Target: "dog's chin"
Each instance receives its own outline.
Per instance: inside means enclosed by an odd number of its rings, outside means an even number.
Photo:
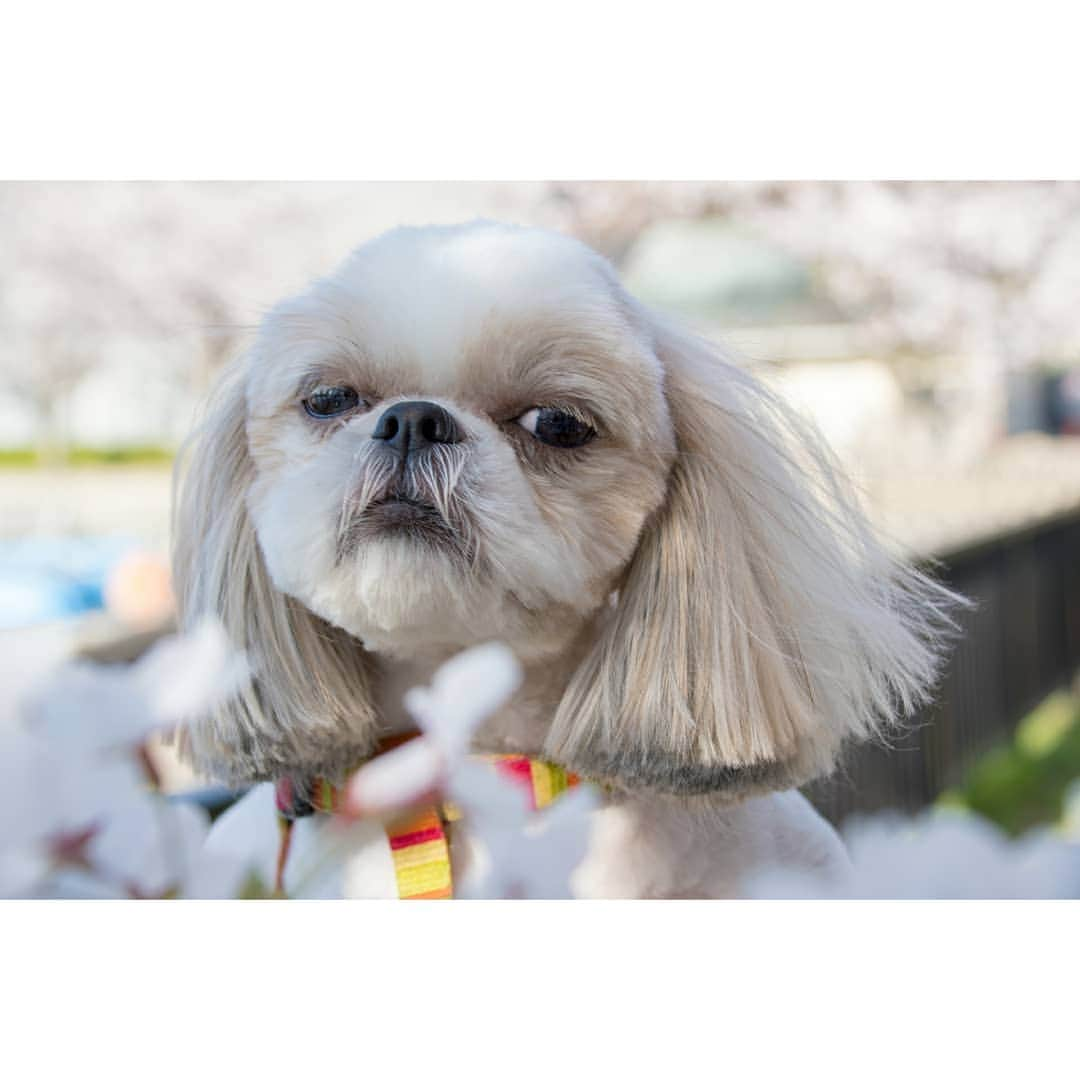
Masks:
[[[374,505],[352,524],[349,544],[326,575],[296,596],[316,614],[358,638],[370,650],[395,654],[421,653],[440,648],[464,647],[473,643],[476,629],[484,625],[493,601],[490,588],[484,586],[462,558],[459,541],[442,517],[432,508],[400,499]]]

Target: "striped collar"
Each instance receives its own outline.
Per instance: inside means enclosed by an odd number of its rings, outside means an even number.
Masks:
[[[452,803],[443,803],[421,807],[387,823],[385,831],[393,863],[398,895],[400,899],[449,899],[454,896],[449,847],[450,825],[462,815]],[[280,832],[280,841],[274,894],[284,896],[283,881],[295,819],[315,813],[335,814],[341,805],[342,788],[321,777],[302,787],[289,777],[282,777],[274,787]],[[521,755],[478,755],[478,759],[490,763],[497,772],[526,790],[531,810],[543,809],[568,789],[580,783],[578,777],[558,765]],[[397,739],[394,744],[380,746],[380,753],[401,742]]]

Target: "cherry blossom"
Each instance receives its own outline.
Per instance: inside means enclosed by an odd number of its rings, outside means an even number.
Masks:
[[[891,813],[853,821],[843,832],[854,869],[848,879],[825,887],[820,881],[779,869],[763,873],[749,884],[749,895],[755,898],[945,899],[1019,899],[1080,898],[1080,844],[1048,829],[1036,829],[1014,840],[977,814],[938,809],[909,820]]]
[[[203,851],[210,817],[197,806],[166,800],[156,788],[142,745],[149,734],[170,729],[234,692],[247,676],[243,661],[231,650],[221,626],[207,621],[188,634],[163,640],[134,665],[104,666],[81,662],[50,666],[46,682],[22,700],[2,702],[11,720],[0,735],[0,896],[99,897],[236,894],[242,869]]]
[[[571,899],[570,877],[586,854],[591,824],[590,814],[599,806],[599,795],[592,786],[582,785],[561,795],[552,805],[539,812],[529,811],[522,791],[489,768],[475,763],[458,768],[451,780],[450,793],[455,803],[462,807],[473,854],[463,881],[457,886],[456,895],[463,899],[504,898]]]
[[[345,812],[355,817],[404,809],[446,785],[465,754],[472,735],[482,722],[503,705],[520,685],[521,670],[509,648],[493,642],[460,653],[438,668],[429,687],[410,688],[402,701],[424,735],[380,756],[359,770],[346,791]]]
[[[549,185],[542,205],[548,221],[594,244],[618,262],[630,257],[640,233],[652,223],[675,218],[723,218],[798,258],[812,270],[817,290],[853,328],[867,353],[896,367],[909,385],[928,381],[931,401],[949,438],[942,449],[960,464],[976,460],[1005,430],[1008,375],[1044,364],[1072,362],[1080,345],[1080,184],[1073,182],[784,182],[600,183],[578,182]]]
[[[108,751],[136,746],[153,733],[169,730],[207,710],[236,692],[248,677],[245,662],[232,650],[225,631],[218,622],[208,619],[185,634],[162,639],[135,663],[125,666],[74,662],[62,668],[28,703],[28,713],[35,730],[52,741],[63,741],[70,751]]]

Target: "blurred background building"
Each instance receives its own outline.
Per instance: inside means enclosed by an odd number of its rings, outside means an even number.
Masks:
[[[166,617],[170,462],[217,370],[241,352],[265,308],[343,259],[359,243],[395,225],[487,217],[555,228],[577,235],[613,260],[633,293],[720,340],[816,421],[860,487],[871,515],[896,545],[914,559],[939,558],[949,573],[985,575],[955,582],[983,600],[981,622],[968,625],[972,642],[1000,627],[955,667],[945,694],[947,710],[984,709],[971,694],[995,694],[975,669],[1008,667],[1030,651],[1020,689],[998,686],[1001,709],[990,725],[939,717],[939,727],[967,725],[948,745],[921,746],[923,775],[909,797],[866,775],[883,792],[877,802],[924,802],[957,781],[971,754],[1008,735],[1028,709],[1075,671],[1080,635],[1066,564],[1080,562],[1070,539],[1045,539],[1080,516],[1080,184],[1070,183],[538,183],[178,184],[0,184],[0,630],[16,635],[66,620],[65,625],[147,627]],[[1033,560],[1020,586],[987,568],[990,549],[1013,570]],[[1043,546],[1019,554],[1023,537]]]

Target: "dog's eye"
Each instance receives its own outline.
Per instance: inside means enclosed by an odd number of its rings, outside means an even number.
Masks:
[[[595,429],[582,419],[568,412],[556,408],[538,407],[529,410],[517,418],[516,422],[542,442],[555,447],[568,448],[580,447],[591,440],[596,434]]]
[[[321,386],[314,389],[302,403],[308,415],[318,419],[323,419],[333,417],[356,408],[362,403],[358,394],[353,388],[346,386]]]

